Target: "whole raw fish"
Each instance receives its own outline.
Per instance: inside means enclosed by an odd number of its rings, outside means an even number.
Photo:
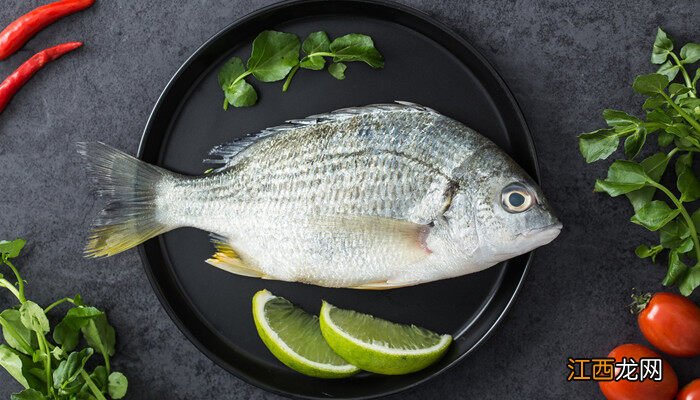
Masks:
[[[426,107],[404,102],[346,109],[293,121],[214,148],[211,153],[220,168],[202,177],[182,176],[143,162],[100,143],[82,143],[79,150],[89,162],[88,172],[100,192],[111,201],[98,218],[85,252],[90,257],[110,256],[130,248],[148,239],[178,227],[194,227],[211,232],[217,251],[207,262],[222,269],[240,275],[337,287],[387,289],[417,284],[476,272],[552,241],[562,229],[536,184],[516,163],[488,139],[460,123]]]

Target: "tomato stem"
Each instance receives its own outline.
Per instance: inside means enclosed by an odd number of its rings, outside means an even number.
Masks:
[[[633,293],[630,297],[634,300],[630,305],[630,312],[635,315],[639,314],[645,309],[652,297],[651,293],[647,293],[641,294]]]

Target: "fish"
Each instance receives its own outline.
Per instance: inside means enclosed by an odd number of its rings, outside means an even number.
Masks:
[[[79,152],[87,162],[87,175],[107,204],[96,219],[85,249],[86,257],[101,258],[117,254],[174,229],[191,226],[210,233],[215,252],[205,263],[240,276],[313,284],[326,287],[380,290],[410,286],[475,273],[553,241],[563,228],[535,181],[493,142],[463,124],[428,107],[406,102],[347,108],[291,121],[215,147],[206,161],[217,168],[201,176],[185,176],[142,161],[97,141],[79,143]]]

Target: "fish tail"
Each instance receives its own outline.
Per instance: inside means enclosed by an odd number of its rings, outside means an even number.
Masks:
[[[158,183],[165,177],[175,174],[158,167],[146,163],[100,142],[78,142],[78,151],[88,163],[86,168],[89,178],[95,187],[98,195],[107,199],[107,205],[98,215],[94,223],[84,251],[86,257],[94,258],[111,256],[136,246],[151,238],[173,229],[159,222],[156,217],[156,200]]]

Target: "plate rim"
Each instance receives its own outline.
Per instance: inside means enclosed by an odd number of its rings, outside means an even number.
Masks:
[[[506,100],[511,104],[517,123],[524,133],[527,150],[532,159],[532,178],[541,185],[540,167],[534,140],[522,110],[515,97],[503,78],[489,61],[472,45],[451,27],[422,11],[407,5],[388,0],[337,0],[331,3],[351,3],[392,9],[422,20],[443,32],[474,55],[479,63],[492,75],[498,87],[500,87]],[[137,249],[148,280],[160,304],[181,333],[204,355],[225,371],[247,383],[266,391],[286,397],[304,399],[320,399],[328,397],[312,396],[287,392],[251,376],[236,368],[212,351],[194,335],[175,311],[157,280],[150,262],[146,244],[140,244]],[[185,60],[171,77],[158,97],[149,115],[138,145],[136,157],[143,160],[147,145],[156,117],[173,86],[196,59],[213,43],[231,29],[269,13],[295,5],[315,3],[329,3],[323,0],[282,0],[257,9],[233,21],[212,35]],[[416,387],[442,374],[461,362],[491,337],[496,329],[502,322],[520,292],[533,260],[535,250],[519,257],[526,258],[520,276],[506,302],[493,321],[480,338],[453,360],[432,373],[405,385],[373,394],[337,398],[364,400],[373,399],[393,395]],[[500,290],[504,290],[500,281],[498,287],[480,313],[485,313]],[[162,238],[158,236],[159,246],[162,249]],[[169,258],[168,254],[161,251],[162,257]]]

